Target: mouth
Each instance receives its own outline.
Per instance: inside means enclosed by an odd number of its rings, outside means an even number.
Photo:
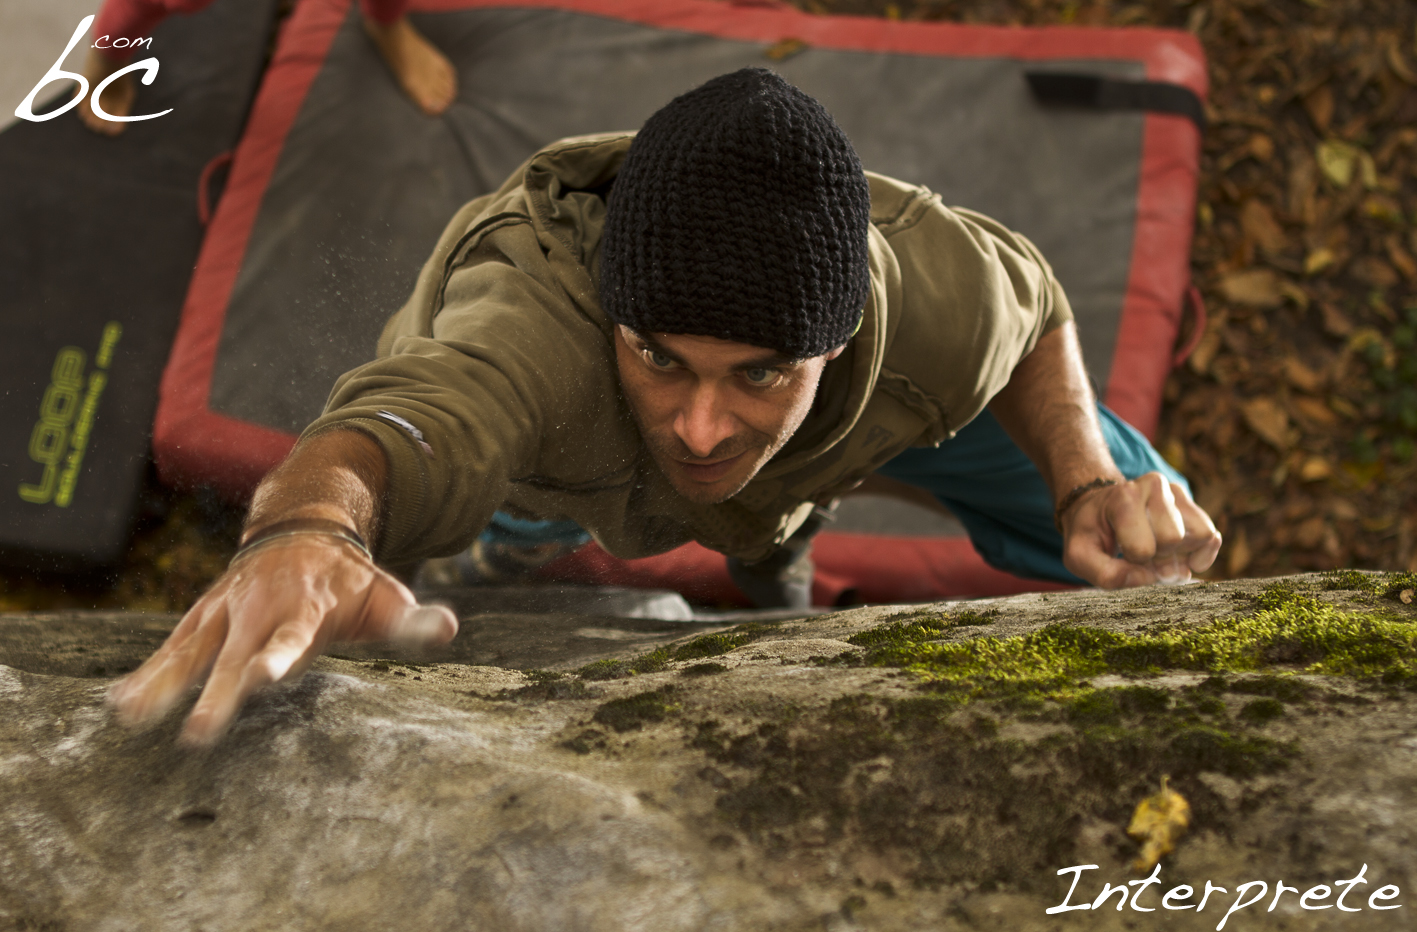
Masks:
[[[739,462],[747,452],[722,460],[705,464],[688,463],[680,460],[675,461],[677,467],[692,481],[707,484],[716,482],[725,477]]]

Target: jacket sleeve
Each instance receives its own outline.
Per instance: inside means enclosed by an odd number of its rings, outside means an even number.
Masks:
[[[379,358],[340,377],[331,393],[324,414],[306,430],[306,436],[334,428],[358,429],[379,442],[391,468],[376,553],[382,562],[402,563],[466,548],[507,497],[509,483],[535,470],[540,443],[577,419],[576,400],[595,394],[587,382],[595,382],[613,351],[601,330],[573,308],[555,281],[537,273],[540,248],[525,218],[507,217],[496,223],[497,237],[468,235],[451,227],[430,260],[410,300],[384,330]]]

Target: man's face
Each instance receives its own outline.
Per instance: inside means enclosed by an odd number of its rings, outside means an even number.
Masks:
[[[844,347],[808,360],[791,360],[772,350],[710,337],[679,334],[641,334],[617,325],[616,352],[621,385],[644,438],[656,462],[679,493],[697,504],[722,502],[742,489],[797,430],[809,412],[825,363],[840,354]]]

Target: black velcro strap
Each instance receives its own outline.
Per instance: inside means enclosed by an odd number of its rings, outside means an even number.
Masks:
[[[1184,86],[1167,82],[1124,80],[1090,74],[1032,71],[1025,74],[1036,101],[1045,106],[1075,107],[1103,110],[1140,110],[1181,115],[1191,119],[1203,133],[1206,124],[1203,105],[1198,95]]]

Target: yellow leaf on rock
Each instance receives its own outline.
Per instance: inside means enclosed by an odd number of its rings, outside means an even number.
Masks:
[[[1141,853],[1132,866],[1140,874],[1151,870],[1161,858],[1172,851],[1189,826],[1190,808],[1187,800],[1168,786],[1169,778],[1163,776],[1160,792],[1143,800],[1137,807],[1127,830],[1128,834],[1142,842]]]

